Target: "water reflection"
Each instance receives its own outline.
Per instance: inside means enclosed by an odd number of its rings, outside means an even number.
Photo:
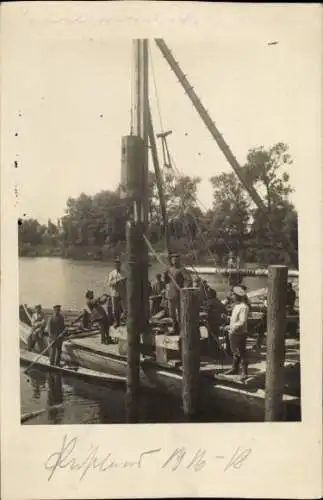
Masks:
[[[47,398],[48,406],[48,419],[51,424],[61,424],[64,418],[64,407],[58,408],[52,406],[57,405],[63,403],[63,396],[62,379],[60,375],[48,373],[47,381],[48,385],[48,400]]]
[[[132,390],[128,388],[126,392],[125,399],[125,415],[127,423],[138,423],[139,419],[139,407],[140,403],[139,396],[139,391],[137,390]]]
[[[225,421],[222,408],[211,408],[207,411],[202,411],[193,417],[187,418],[183,415],[180,401],[175,397],[163,395],[152,390],[141,389],[139,393],[139,402],[136,409],[127,407],[126,393],[123,387],[114,385],[99,386],[84,382],[78,379],[69,377],[61,377],[61,375],[40,373],[35,371],[29,375],[30,380],[21,372],[21,382],[23,395],[21,413],[37,410],[44,409],[41,415],[27,421],[28,425],[90,424],[141,423],[152,423],[208,422]],[[36,396],[34,390],[28,392],[28,388],[37,387]],[[56,405],[63,405],[57,409]]]
[[[40,399],[41,395],[43,391],[46,387],[46,374],[44,373],[34,371],[30,373],[30,380],[32,388],[33,398],[34,399]]]

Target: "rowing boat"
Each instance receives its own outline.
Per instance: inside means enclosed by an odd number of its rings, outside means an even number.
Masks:
[[[124,384],[126,380],[125,377],[118,376],[89,369],[69,364],[61,366],[54,366],[50,365],[49,360],[47,356],[37,354],[37,353],[28,351],[24,349],[20,349],[20,363],[23,365],[29,366],[33,365],[34,368],[46,369],[48,371],[60,374],[66,376],[72,376],[78,378],[87,382],[104,384],[108,383],[109,384],[113,383]]]

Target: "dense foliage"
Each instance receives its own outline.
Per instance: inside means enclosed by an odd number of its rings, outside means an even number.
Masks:
[[[172,249],[183,253],[188,261],[221,263],[231,249],[245,261],[264,264],[285,262],[297,266],[297,262],[291,261],[284,242],[287,238],[297,253],[298,247],[298,231],[296,210],[288,197],[292,192],[287,171],[292,162],[286,145],[281,142],[268,149],[261,147],[252,149],[248,152],[246,165],[241,167],[247,181],[256,188],[263,200],[271,219],[271,231],[265,216],[254,204],[249,195],[234,173],[223,173],[210,179],[213,189],[213,207],[206,211],[201,209],[197,195],[200,178],[178,175],[170,168],[164,169],[164,191],[169,221],[169,230]],[[19,226],[19,247],[20,255],[57,255],[73,258],[109,259],[125,252],[125,225],[131,208],[128,201],[119,197],[119,189],[115,191],[102,191],[93,196],[89,196],[83,193],[77,198],[68,198],[66,206],[65,215],[54,224],[50,219],[46,225],[41,225],[36,219],[26,219]],[[149,185],[149,238],[157,252],[165,252],[165,241],[163,231],[163,223],[155,177],[151,173]]]

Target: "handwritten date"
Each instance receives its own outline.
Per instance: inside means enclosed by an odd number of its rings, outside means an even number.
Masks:
[[[224,464],[224,473],[230,469],[240,469],[250,455],[252,450],[249,448],[245,449],[237,448],[229,459],[224,456],[213,456],[204,449],[199,449],[193,452],[186,449],[185,447],[177,448],[169,454],[161,448],[150,449],[140,452],[137,457],[130,459],[117,459],[110,453],[100,456],[99,451],[99,446],[91,446],[89,450],[84,457],[80,458],[77,449],[78,438],[68,439],[67,435],[65,435],[60,449],[49,455],[46,460],[44,465],[48,473],[48,482],[56,475],[58,470],[63,469],[79,472],[79,479],[82,481],[91,470],[96,470],[99,472],[106,472],[113,469],[140,469],[146,465],[153,455],[158,455],[159,460],[157,466],[164,470],[168,470],[174,472],[180,469],[196,472],[200,472],[216,460],[222,460]]]

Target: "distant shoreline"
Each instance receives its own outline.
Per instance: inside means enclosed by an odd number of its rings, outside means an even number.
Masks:
[[[60,248],[50,248],[41,245],[37,246],[31,246],[23,249],[19,248],[19,257],[34,258],[50,257],[55,258],[60,258],[68,260],[95,262],[110,262],[114,260],[114,258],[118,257],[122,260],[126,259],[125,245],[109,248],[78,247]],[[188,253],[180,252],[183,263],[192,265],[197,264],[196,260]],[[198,263],[204,265],[215,265],[214,259],[200,257],[198,259]],[[157,252],[160,257],[164,260],[167,259],[167,252]],[[157,261],[149,251],[149,260],[151,263]]]
[[[124,262],[126,259],[126,252],[125,243],[111,247],[77,247],[49,248],[43,245],[25,246],[19,249],[19,257],[34,258],[40,258],[45,257],[66,259],[67,260],[91,262],[112,262],[117,256]],[[182,263],[188,266],[207,266],[224,267],[224,263],[216,262],[216,256],[213,260],[209,255],[198,254],[193,255],[187,252],[180,252]],[[277,260],[272,254],[269,260],[250,261],[249,259],[245,262],[246,267],[267,267],[271,264],[280,264],[284,263],[279,258],[279,254]],[[164,251],[160,252],[156,251],[165,263],[167,262],[167,253]],[[149,263],[152,264],[156,262],[156,258],[149,252]]]

